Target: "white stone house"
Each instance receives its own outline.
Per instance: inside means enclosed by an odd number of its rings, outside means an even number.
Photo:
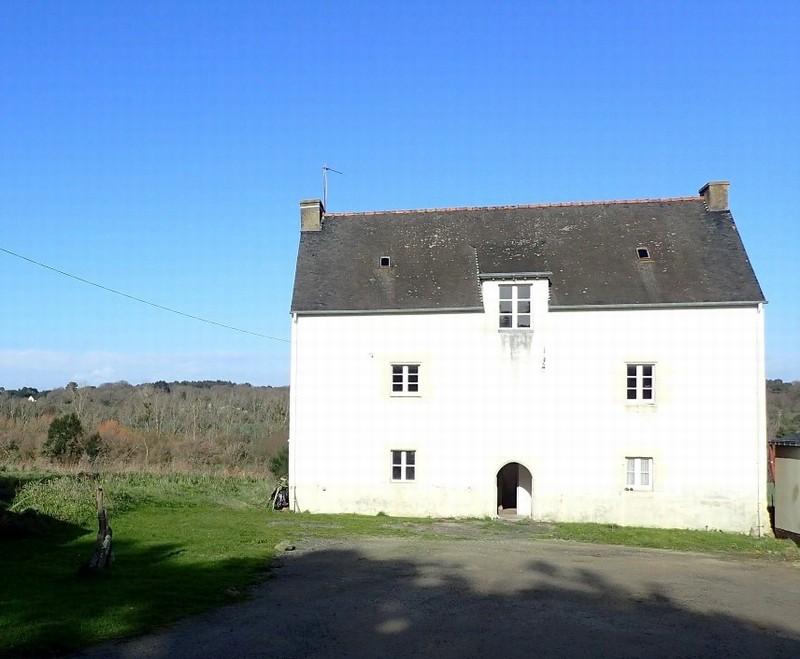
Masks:
[[[493,516],[503,511],[539,520],[582,521],[761,533],[767,524],[763,296],[728,208],[728,183],[704,185],[698,196],[645,200],[328,214],[318,200],[301,202],[301,233],[292,306],[290,460],[290,497],[293,510],[419,516]]]

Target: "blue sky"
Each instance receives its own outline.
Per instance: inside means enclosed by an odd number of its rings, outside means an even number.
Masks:
[[[291,286],[298,234],[298,199],[320,195],[320,165],[326,161],[346,174],[332,179],[328,207],[337,210],[473,205],[688,195],[709,179],[730,179],[732,210],[767,298],[767,375],[800,380],[800,219],[797,212],[800,190],[800,3],[354,2],[327,3],[65,2],[0,4],[0,246],[159,303],[265,334],[288,337]],[[0,386],[62,387],[69,379],[87,383],[209,378],[278,385],[288,382],[288,345],[206,326],[108,294],[0,254]]]

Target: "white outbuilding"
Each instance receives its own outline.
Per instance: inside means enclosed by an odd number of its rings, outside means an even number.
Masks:
[[[580,521],[762,533],[767,526],[766,491],[764,299],[728,207],[728,183],[714,181],[694,196],[661,199],[345,213],[328,213],[319,200],[301,201],[301,233],[292,307],[290,450],[290,499],[293,510],[419,516],[521,516],[541,520]]]
[[[770,441],[773,464],[774,488],[774,526],[776,535],[780,537],[792,537],[800,540],[800,433],[795,435],[774,439]]]

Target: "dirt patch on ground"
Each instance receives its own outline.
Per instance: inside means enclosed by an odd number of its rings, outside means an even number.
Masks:
[[[391,527],[411,533],[418,533],[427,537],[432,536],[438,536],[455,539],[487,539],[494,535],[505,537],[519,535],[524,535],[528,537],[547,537],[554,529],[553,525],[545,523],[533,522],[527,519],[509,519],[505,520],[494,520],[484,523],[473,520],[442,520],[424,524],[412,522],[404,522],[390,525]]]

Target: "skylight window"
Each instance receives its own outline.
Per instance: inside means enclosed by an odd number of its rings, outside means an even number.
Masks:
[[[644,260],[652,258],[650,256],[650,254],[649,249],[645,247],[638,247],[637,250],[637,255],[640,260]]]
[[[389,256],[381,256],[379,262],[380,267],[383,268],[389,268],[391,265],[391,260]]]

